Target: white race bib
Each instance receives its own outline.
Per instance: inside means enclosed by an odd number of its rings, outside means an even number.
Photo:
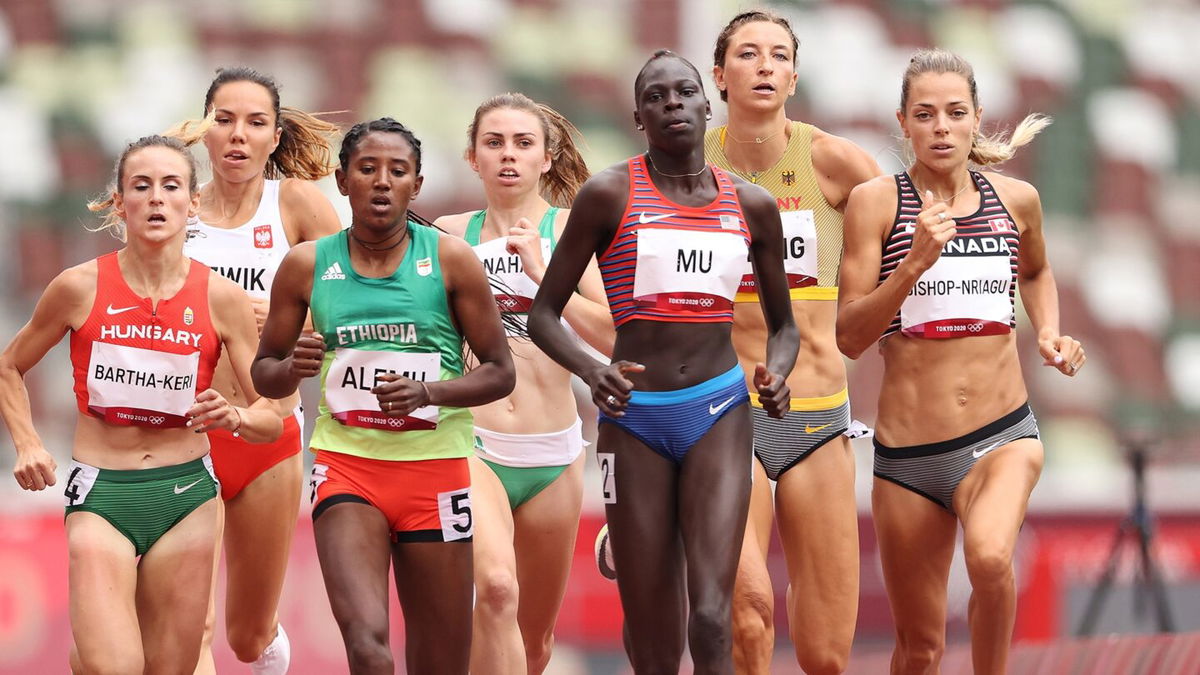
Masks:
[[[818,283],[818,244],[815,222],[812,210],[780,211],[784,244],[784,267],[789,289],[813,286]],[[756,292],[757,285],[749,258],[739,288],[739,292]]]
[[[507,237],[500,237],[472,247],[476,254],[480,259],[488,275],[496,279],[507,292],[492,288],[500,311],[505,312],[528,312],[538,289],[537,285],[525,273],[520,255],[506,251]],[[548,262],[551,256],[551,241],[547,238],[540,238],[543,260]]]
[[[186,412],[195,404],[198,367],[200,355],[198,351],[184,355],[94,341],[87,373],[88,409],[110,424],[143,426],[157,428],[184,427],[187,421]]]
[[[1010,332],[1013,311],[1009,293],[1012,276],[1009,256],[949,256],[944,253],[934,265],[923,274],[910,291],[900,309],[901,329],[906,335],[925,338],[944,338],[1004,334]]]
[[[378,398],[370,391],[381,382],[379,376],[390,373],[423,382],[437,382],[440,378],[440,353],[409,353],[338,348],[328,368],[325,380],[325,402],[333,418],[345,425],[394,431],[430,430],[437,427],[439,406],[425,406],[417,409],[405,417],[388,417],[382,410]]]
[[[637,231],[637,257],[633,293],[633,299],[641,304],[677,311],[706,311],[731,307],[744,269],[748,246],[740,231],[693,230],[642,228]]]

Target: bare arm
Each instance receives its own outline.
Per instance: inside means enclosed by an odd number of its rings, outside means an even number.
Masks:
[[[1036,333],[1039,350],[1044,359],[1044,365],[1054,367],[1069,376],[1074,376],[1086,360],[1084,351],[1078,340],[1060,334],[1059,307],[1056,282],[1047,256],[1042,221],[1042,212],[1039,195],[1034,187],[1022,181],[989,173],[988,178],[1003,191],[1005,201],[1013,206],[1012,211],[1020,229],[1020,248],[1017,274],[1021,299]]]
[[[4,418],[15,447],[17,458],[14,469],[14,477],[23,489],[41,490],[56,483],[55,474],[56,462],[45,449],[34,425],[24,376],[69,330],[83,324],[95,295],[96,265],[92,262],[61,272],[49,285],[38,302],[30,321],[19,330],[0,356],[0,414]]]
[[[784,249],[780,216],[774,198],[763,189],[739,181],[739,197],[752,237],[750,252],[757,283],[760,289],[760,301],[767,323],[768,337],[766,349],[766,363],[757,363],[754,379],[761,403],[770,416],[780,418],[788,410],[790,394],[786,381],[795,364],[800,342],[799,333],[793,316],[783,263]]]
[[[251,443],[269,442],[278,438],[283,429],[279,409],[274,400],[259,397],[254,388],[250,375],[250,366],[258,337],[254,315],[249,299],[241,289],[215,273],[210,278],[209,293],[215,327],[229,356],[230,364],[249,405],[242,407],[231,406],[215,389],[209,389],[197,395],[196,404],[189,411],[189,426],[199,433],[218,428],[229,429]]]
[[[563,309],[563,316],[574,330],[591,346],[606,356],[611,356],[615,339],[615,329],[609,309],[602,279],[594,255],[589,260],[578,283],[577,292],[572,294]],[[558,239],[561,239],[570,213],[570,209],[564,209],[559,212],[555,225]],[[534,280],[540,285],[541,277]]]
[[[313,279],[316,249],[314,243],[304,243],[293,248],[280,264],[272,289],[270,311],[260,337],[258,350],[251,368],[254,389],[262,395],[277,399],[284,398],[295,392],[301,380],[319,373],[325,345],[318,334],[300,337],[308,312]]]
[[[593,257],[609,245],[625,207],[629,175],[622,164],[599,173],[588,180],[578,194],[560,240],[540,286],[529,315],[529,331],[536,345],[559,364],[582,378],[591,387],[593,400],[606,415],[621,416],[633,384],[622,374],[643,369],[640,364],[618,361],[607,366],[598,362],[578,346],[558,321]]]
[[[878,284],[883,252],[883,241],[892,224],[897,200],[894,179],[885,175],[857,187],[851,193],[844,219],[844,248],[839,285],[839,303],[837,321],[837,340],[840,351],[855,360],[882,335],[920,276],[936,262],[944,245],[956,233],[955,222],[948,217],[948,207],[927,195],[925,209],[918,214],[910,251],[883,284]]]

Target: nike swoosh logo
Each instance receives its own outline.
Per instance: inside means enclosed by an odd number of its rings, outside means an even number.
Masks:
[[[820,431],[832,425],[830,424],[826,424],[819,426],[815,427],[809,426],[807,423],[805,427],[805,432],[809,434],[815,433]]]
[[[176,484],[173,489],[174,489],[174,494],[178,495],[188,490],[192,487],[199,483],[203,479],[201,478],[186,486],[181,488]]]
[[[661,214],[647,217],[646,212],[642,212],[639,217],[639,224],[648,224],[676,215],[675,213]]]
[[[735,395],[727,399],[723,402],[717,405],[710,404],[709,409],[710,415],[716,415],[729,405],[736,397]]]
[[[137,306],[133,306],[116,309],[110,304],[109,304],[106,310],[107,315],[115,315],[132,310],[137,308]]]
[[[972,451],[973,457],[977,459],[982,457],[997,447],[998,446],[994,445],[981,450]]]

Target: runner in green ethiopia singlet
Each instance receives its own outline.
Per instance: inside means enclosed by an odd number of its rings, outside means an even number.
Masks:
[[[310,445],[314,448],[374,459],[406,461],[468,457],[472,451],[472,416],[467,408],[426,406],[401,419],[384,415],[371,391],[379,374],[391,372],[419,381],[436,381],[457,378],[463,374],[462,339],[451,320],[438,254],[438,231],[409,221],[409,247],[392,276],[368,279],[355,273],[349,258],[346,230],[317,240],[311,306],[314,329],[323,336],[327,349],[321,371],[322,400]]]

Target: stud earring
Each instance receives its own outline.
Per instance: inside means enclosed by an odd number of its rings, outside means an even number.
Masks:
[[[636,129],[640,131],[645,129],[644,125],[640,123],[637,123],[635,127]]]
[[[712,119],[712,115],[710,111],[709,113],[706,114],[706,120],[710,120]]]

